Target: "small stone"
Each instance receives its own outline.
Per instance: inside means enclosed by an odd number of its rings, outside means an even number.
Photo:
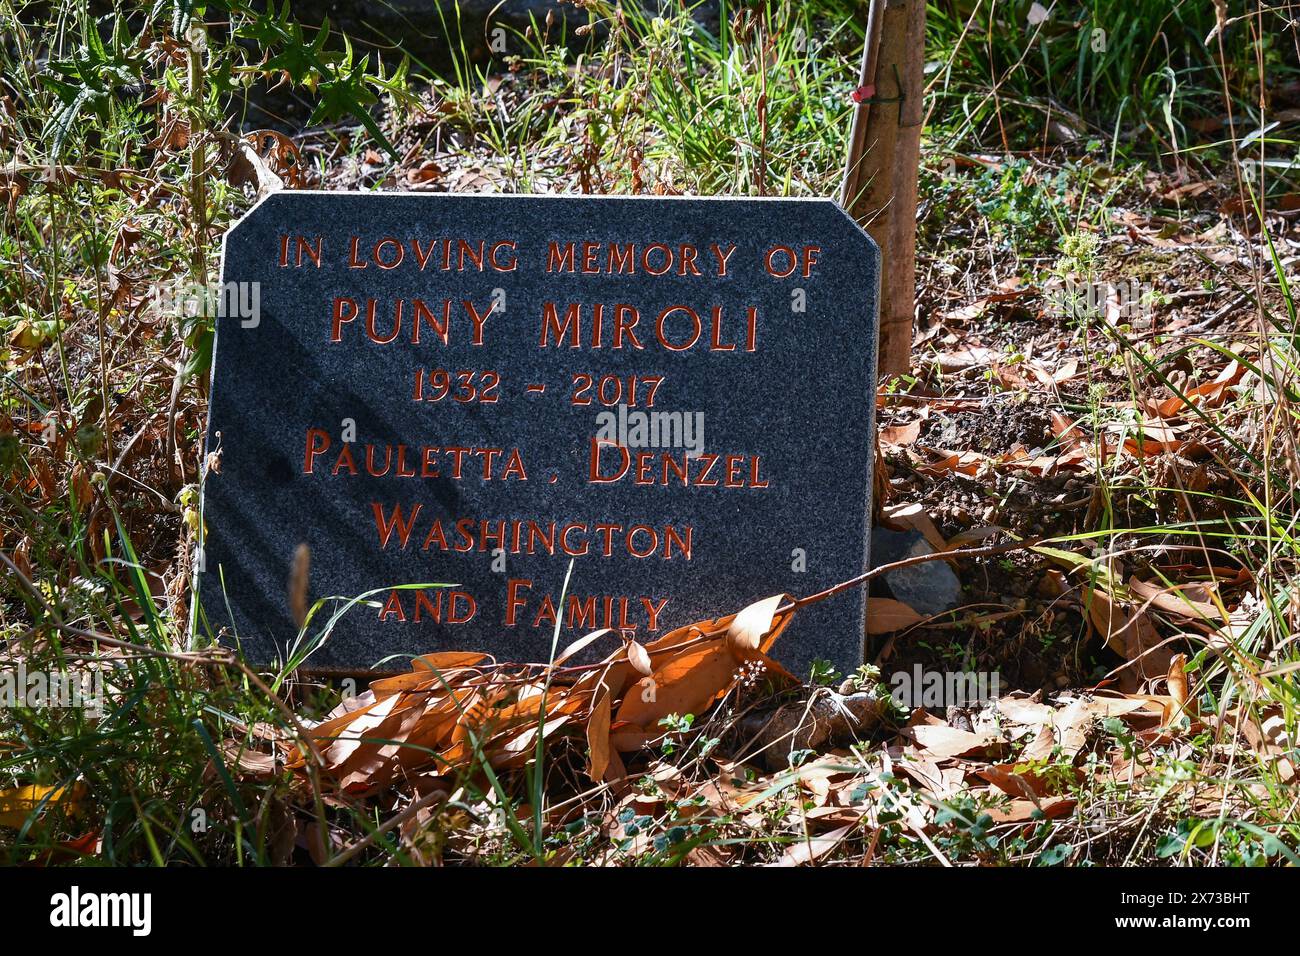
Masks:
[[[921,614],[929,616],[942,613],[958,606],[961,599],[961,582],[945,560],[934,560],[887,572],[884,576],[885,583],[894,598],[908,605]],[[934,547],[917,531],[898,532],[881,526],[872,529],[871,563],[873,568],[910,558],[934,553]]]

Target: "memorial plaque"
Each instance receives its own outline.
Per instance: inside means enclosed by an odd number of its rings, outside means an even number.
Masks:
[[[644,640],[778,592],[806,595],[861,573],[867,567],[872,483],[879,251],[834,202],[822,200],[487,196],[281,192],[258,204],[226,237],[207,444],[211,470],[204,487],[201,595],[207,624],[261,666],[284,660],[297,637],[288,586],[296,550],[308,546],[310,600],[333,598],[334,611],[357,598],[306,663],[319,671],[402,670],[413,655],[456,649],[485,651],[505,661],[546,661],[558,619],[561,645],[604,626]],[[775,657],[802,677],[817,658],[849,671],[861,662],[866,592],[859,590],[801,611],[774,649]],[[319,634],[330,614],[322,613],[308,631]]]

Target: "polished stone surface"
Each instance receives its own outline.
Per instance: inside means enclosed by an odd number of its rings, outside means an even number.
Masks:
[[[230,315],[219,318],[208,439],[221,468],[205,482],[203,606],[208,624],[260,666],[285,657],[296,638],[288,595],[291,560],[300,543],[310,548],[309,599],[336,598],[308,629],[315,636],[345,600],[369,594],[340,617],[307,664],[321,670],[402,669],[410,655],[448,649],[481,649],[503,660],[547,660],[557,613],[564,616],[559,645],[607,623],[643,640],[777,592],[809,594],[861,573],[868,562],[879,256],[874,244],[834,203],[820,200],[474,196],[285,192],[267,198],[227,234],[222,282],[259,284],[257,322]],[[862,589],[801,611],[773,653],[802,676],[817,657],[848,671],[860,663],[865,599]],[[669,413],[643,423],[651,433],[638,434],[638,413]],[[558,598],[571,557],[574,563],[566,601]],[[456,587],[394,590],[394,586],[437,583]],[[672,447],[647,445],[657,427]]]

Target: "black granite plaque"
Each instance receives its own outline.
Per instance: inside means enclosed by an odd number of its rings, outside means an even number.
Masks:
[[[642,640],[778,592],[805,595],[861,573],[868,561],[879,256],[869,237],[832,202],[818,200],[406,195],[290,192],[275,194],[256,207],[226,236],[208,435],[209,462],[220,453],[204,487],[201,595],[206,625],[261,666],[285,660],[298,637],[288,591],[293,555],[304,542],[310,553],[309,599],[337,598],[307,629],[309,643],[347,601],[359,596],[306,661],[316,670],[404,669],[410,656],[448,649],[482,650],[508,661],[546,661],[559,617],[561,646],[597,627],[621,628]],[[775,648],[775,657],[805,677],[817,657],[849,670],[861,662],[865,597],[862,589],[802,611]],[[559,594],[571,560],[572,576],[564,601]]]

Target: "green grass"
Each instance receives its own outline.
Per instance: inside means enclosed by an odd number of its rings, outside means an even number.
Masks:
[[[594,51],[581,53],[574,67],[574,49],[584,49],[577,37],[555,36],[544,46],[532,30],[515,39],[522,51],[509,62],[471,63],[462,48],[446,76],[434,79],[433,90],[469,136],[467,151],[480,160],[485,150],[496,155],[511,191],[562,188],[594,193],[667,191],[696,194],[823,195],[834,193],[841,167],[861,39],[861,23],[847,3],[727,6],[732,25],[720,38],[708,35],[684,8],[677,16],[651,18],[628,6],[616,15],[614,4],[594,2],[585,5],[592,22],[608,28],[608,38]],[[496,96],[481,95],[489,83]]]
[[[1097,136],[1118,141],[1140,155],[1171,154],[1201,141],[1189,124],[1224,116],[1226,90],[1244,133],[1257,104],[1261,69],[1273,86],[1294,79],[1299,64],[1286,36],[1286,10],[1264,5],[1255,21],[1256,3],[1226,3],[1230,25],[1218,36],[1215,4],[1172,0],[1090,0],[1077,4],[1040,4],[1051,16],[1032,23],[1032,0],[948,0],[929,4],[928,37],[934,121],[962,140],[971,137],[991,148],[1031,148],[1060,142],[1062,138]],[[1055,132],[1050,124],[1055,119],[1067,133]]]

